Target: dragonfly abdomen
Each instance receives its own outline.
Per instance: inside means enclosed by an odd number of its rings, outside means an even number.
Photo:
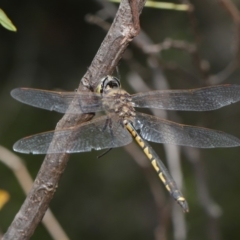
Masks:
[[[152,165],[156,172],[157,172],[158,176],[163,183],[165,187],[172,196],[178,203],[182,208],[184,212],[188,212],[189,211],[187,202],[178,188],[174,180],[168,172],[165,166],[151,147],[147,142],[145,142],[135,129],[126,119],[123,123],[127,129],[136,141],[138,144],[143,150],[145,154],[150,161]]]

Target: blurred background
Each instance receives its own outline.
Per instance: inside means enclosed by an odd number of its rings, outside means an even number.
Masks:
[[[50,207],[62,227],[70,239],[162,239],[189,239],[193,240],[212,239],[240,239],[240,148],[200,150],[192,148],[164,146],[160,144],[151,144],[161,158],[171,170],[179,186],[183,185],[183,192],[189,204],[190,213],[183,215],[178,205],[172,201],[161,182],[143,154],[138,154],[138,149],[134,143],[127,147],[114,149],[102,158],[96,159],[101,152],[94,151],[89,153],[72,154],[67,169],[63,175],[56,193]],[[13,88],[22,87],[73,91],[78,87],[80,79],[86,71],[106,34],[107,27],[112,21],[118,5],[101,0],[71,0],[67,1],[25,0],[2,0],[0,5],[18,29],[15,34],[0,26],[0,145],[12,151],[12,145],[20,138],[33,134],[54,129],[62,114],[50,112],[24,105],[11,98],[10,92]],[[129,93],[159,89],[185,89],[225,83],[240,84],[239,57],[240,42],[238,21],[239,17],[240,1],[223,1],[191,0],[194,10],[190,12],[149,8],[144,9],[141,16],[142,33],[130,45],[119,65],[119,72],[123,86]],[[234,135],[240,138],[240,102],[221,109],[210,112],[153,112],[177,122],[220,130]],[[0,234],[5,232],[25,199],[25,195],[18,181],[10,168],[0,160],[0,189],[9,193],[10,199],[0,210]],[[14,153],[20,157],[34,179],[45,156],[26,155]],[[31,239],[53,239],[41,223]],[[174,0],[178,4],[187,2]]]

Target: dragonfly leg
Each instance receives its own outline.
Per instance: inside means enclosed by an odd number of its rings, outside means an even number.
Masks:
[[[111,148],[108,149],[101,154],[97,156],[97,159],[99,159],[105,155],[113,149]]]
[[[107,117],[107,118],[104,125],[102,129],[102,132],[104,132],[108,126],[110,121],[109,117]]]

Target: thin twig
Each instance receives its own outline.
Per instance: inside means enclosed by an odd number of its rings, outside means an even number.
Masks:
[[[61,176],[65,169],[69,158],[69,154],[63,153],[65,154],[50,154],[46,155],[45,159],[34,182],[33,186],[21,208],[4,236],[2,240],[23,239],[29,239],[34,232],[37,226],[43,217],[56,190]],[[82,79],[79,86],[78,90],[86,90],[87,91],[94,90],[99,83],[100,79],[105,75],[112,74],[129,43],[136,36],[137,32],[133,25],[132,18],[132,12],[128,0],[122,0],[113,23],[107,35],[101,45],[88,70]],[[86,121],[92,118],[92,114],[86,114],[77,116],[73,116],[69,114],[65,114],[63,118],[58,122],[56,129],[60,129],[70,127]],[[138,0],[138,10],[140,15],[146,0]],[[50,147],[56,145],[63,144],[60,139],[56,139],[54,136]]]
[[[222,82],[228,78],[236,69],[240,67],[240,12],[231,0],[218,0],[218,1],[228,13],[232,19],[234,23],[235,31],[235,40],[234,44],[235,48],[235,53],[233,58],[229,64],[221,71],[218,73],[214,75],[210,76],[209,83],[212,84],[218,84]]]
[[[182,189],[182,176],[180,162],[180,155],[179,146],[169,145],[165,144],[167,145],[163,145],[164,149],[166,153],[166,157],[170,171],[170,172],[177,184],[180,189]],[[180,206],[176,206],[176,207],[177,208],[173,207],[172,214],[172,218],[174,231],[173,232],[174,236],[178,236],[174,239],[186,239],[186,224],[184,216],[179,207]],[[166,228],[168,224],[169,223],[165,221],[169,219],[170,211],[166,211],[162,214],[161,218],[163,218],[159,222],[158,230]],[[142,79],[137,79],[138,84],[137,85],[135,81],[129,81],[129,82],[134,89],[138,92],[144,91],[139,87],[144,85],[144,83],[140,80]],[[159,115],[160,112],[161,117],[166,118],[167,118],[167,114],[166,111],[161,110],[151,109],[150,111],[155,115]],[[156,81],[156,78],[160,78],[161,73],[159,68],[156,64],[155,75],[154,73]],[[158,82],[162,85],[168,86],[167,85],[167,81],[162,78],[161,84],[159,80]],[[144,87],[145,91],[149,90],[146,85]],[[156,204],[158,207],[160,203],[156,202]],[[150,185],[153,193],[152,185]],[[155,238],[159,240],[163,238]],[[162,232],[166,232],[166,229],[163,231]],[[159,189],[158,189],[154,191],[159,191]]]
[[[185,41],[179,40],[175,40],[168,38],[167,38],[161,43],[149,45],[147,45],[143,46],[142,50],[147,54],[159,53],[160,52],[164,50],[167,50],[172,48],[180,50],[183,50],[188,52],[191,54],[196,51],[196,48],[194,44],[189,43]]]
[[[33,181],[27,169],[23,163],[22,159],[20,158],[15,154],[11,152],[7,149],[1,146],[0,147],[0,161],[1,161],[12,170],[17,179],[19,183],[26,195],[27,195],[33,183]],[[43,224],[46,228],[53,239],[57,240],[61,239],[62,240],[67,240],[69,239],[64,231],[54,216],[50,209],[48,209],[42,221]]]
[[[207,225],[208,231],[207,231],[209,239],[214,240],[218,240],[222,239],[221,234],[219,223],[219,217],[221,216],[222,212],[221,208],[217,204],[212,198],[209,192],[208,187],[206,182],[206,178],[203,165],[200,158],[200,153],[199,149],[193,148],[188,148],[184,147],[183,149],[183,153],[187,156],[188,160],[191,162],[193,167],[196,184],[198,197],[200,203],[205,212],[208,219],[208,223]]]
[[[166,238],[166,230],[169,223],[170,213],[169,203],[167,208],[163,208],[163,205],[167,203],[162,199],[162,196],[160,200],[158,196],[161,193],[158,186],[155,182],[153,178],[149,176],[149,167],[142,163],[139,159],[139,152],[137,148],[132,146],[124,146],[125,149],[139,165],[143,168],[144,172],[149,184],[152,193],[154,197],[155,203],[159,213],[159,224],[156,229],[155,234],[155,240],[161,240]],[[168,162],[175,162],[170,165],[174,173],[174,178],[176,177],[178,185],[179,185],[181,189],[182,183],[182,177],[180,167],[176,167],[176,163],[179,162],[179,154],[175,155],[173,159],[172,153],[179,153],[178,146],[167,146],[163,145],[166,152]],[[173,214],[174,228],[174,235],[182,239],[186,239],[186,224],[182,212],[180,212],[178,208],[174,208]],[[146,46],[153,46],[153,44],[149,37],[141,30],[141,31],[138,37],[134,39],[133,43],[136,45],[144,52]],[[105,30],[105,27],[107,27],[107,23],[101,18],[97,16],[92,15],[86,19],[92,24],[95,24],[101,27]],[[140,87],[144,85],[141,79],[138,78],[136,82],[133,83],[133,79],[132,76],[130,81],[128,81],[134,89],[138,92],[147,90],[146,85],[142,88]],[[158,59],[155,52],[149,55],[156,64],[154,66],[152,70],[154,72],[157,78],[159,78],[159,74],[156,74],[160,71]],[[195,46],[190,45],[186,45],[178,42],[174,43],[171,42],[170,45],[175,45],[180,48],[184,47],[184,48],[188,47],[189,51]],[[125,53],[124,57],[130,67],[134,65],[132,58],[128,59]],[[128,55],[132,55],[130,52],[131,50],[128,49]],[[160,83],[166,84],[165,80]],[[179,220],[182,224],[178,224]],[[169,45],[167,42],[165,45]],[[106,10],[106,14],[108,13]]]
[[[158,224],[155,230],[155,240],[163,240],[168,238],[166,233],[169,225],[170,219],[171,201],[166,201],[163,190],[161,191],[159,179],[157,179],[153,172],[152,166],[144,158],[141,151],[138,147],[133,144],[124,146],[125,151],[127,151],[135,161],[142,169],[145,176],[147,180],[156,206],[158,219]],[[109,25],[104,19],[112,16],[114,9],[111,11],[109,11],[109,7],[110,3],[106,4],[106,2],[102,0],[97,1],[102,4],[106,9],[106,11],[102,10],[101,13],[101,17],[94,15],[89,15],[85,18],[90,24],[94,24],[100,27],[106,31],[108,30]],[[136,82],[132,84],[132,87],[135,88],[137,87],[136,91],[141,91],[146,90],[146,86],[139,77]],[[126,52],[131,54],[131,50],[127,49],[123,57],[127,61],[129,65],[132,65],[132,59],[128,59]],[[131,80],[133,80],[134,76],[131,76]],[[142,35],[142,30],[139,34]],[[133,42],[135,43],[136,37]],[[102,13],[105,12],[105,14]]]
[[[150,189],[157,209],[157,216],[159,220],[159,223],[155,230],[155,238],[156,240],[160,240],[167,239],[167,226],[169,225],[170,215],[170,202],[166,202],[165,196],[164,193],[160,187],[160,183],[159,179],[155,176],[153,168],[145,158],[141,151],[135,144],[131,144],[124,147],[125,151],[130,155],[141,168],[149,184]]]

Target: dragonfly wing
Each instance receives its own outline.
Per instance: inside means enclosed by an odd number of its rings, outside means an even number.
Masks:
[[[206,87],[202,88],[185,90],[162,90],[152,91],[144,93],[139,93],[132,95],[132,100],[135,104],[135,107],[146,108],[153,108],[171,110],[196,111],[207,111],[217,109],[236,102],[240,100],[240,85],[218,85],[216,86]]]
[[[49,110],[58,112],[63,113],[67,112],[76,114],[102,111],[101,97],[99,94],[86,92],[65,92],[49,91],[37,89],[25,88],[19,88],[11,90],[11,96],[17,100],[23,103],[36,107]],[[74,104],[72,104],[72,108],[70,110],[69,106],[73,101],[75,98]]]
[[[13,149],[18,152],[27,153],[39,154],[50,153],[64,153],[85,152],[90,151],[93,149],[98,150],[110,148],[114,148],[122,146],[129,144],[132,140],[131,134],[127,131],[123,125],[107,116],[103,116],[77,126],[62,130],[46,132],[34,135],[21,139],[14,144]],[[56,140],[54,145],[50,144],[53,138]]]
[[[153,116],[141,113],[137,113],[136,118],[136,125],[139,127],[141,135],[145,140],[160,143],[166,143],[178,145],[195,147],[202,148],[230,147],[240,146],[240,139],[237,138],[229,134],[219,131],[209,129],[200,127],[197,127],[179,124],[169,121]]]

